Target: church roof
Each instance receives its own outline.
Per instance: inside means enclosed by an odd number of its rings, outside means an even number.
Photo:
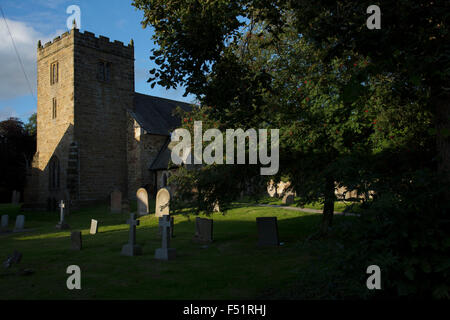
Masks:
[[[171,158],[171,152],[168,147],[169,143],[170,143],[170,139],[168,139],[164,145],[163,145],[154,161],[151,164],[149,169],[152,170],[167,170],[169,165],[169,161]]]
[[[178,106],[185,111],[191,111],[192,108],[190,104],[178,101],[158,97],[135,93],[134,98],[134,110],[129,110],[129,112],[142,128],[150,134],[170,136],[170,132],[181,126],[181,121],[179,117],[173,115],[173,112]]]

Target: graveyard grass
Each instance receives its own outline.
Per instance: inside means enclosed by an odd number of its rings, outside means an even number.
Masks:
[[[284,294],[302,273],[320,259],[320,254],[314,247],[304,246],[305,239],[317,230],[322,215],[275,208],[263,207],[240,203],[224,215],[220,213],[214,213],[214,242],[205,246],[192,241],[195,228],[195,216],[175,215],[175,238],[171,240],[171,247],[176,248],[177,259],[169,261],[158,261],[154,259],[154,250],[162,245],[158,235],[157,220],[152,214],[139,218],[141,222],[137,230],[137,243],[143,247],[143,256],[129,257],[120,255],[122,245],[128,241],[129,226],[125,222],[130,216],[126,214],[110,214],[106,206],[99,206],[71,213],[66,220],[72,231],[81,231],[83,236],[83,251],[71,251],[70,230],[56,230],[55,226],[59,217],[58,213],[36,213],[26,212],[25,228],[30,230],[25,233],[0,235],[0,257],[2,263],[15,249],[23,253],[22,261],[9,269],[0,268],[0,299],[271,299]],[[261,248],[257,246],[257,236],[256,217],[277,216],[281,246]],[[68,290],[66,286],[68,265],[78,265],[81,269],[81,290]],[[0,214],[9,214],[11,229],[17,215],[21,214],[18,206],[0,204]],[[89,235],[91,218],[99,221],[99,232],[95,235]],[[26,276],[14,274],[20,269],[32,269],[36,273]],[[336,224],[344,223],[352,217],[336,216]],[[136,210],[136,204],[132,204],[132,210]],[[154,211],[154,202],[149,205]]]

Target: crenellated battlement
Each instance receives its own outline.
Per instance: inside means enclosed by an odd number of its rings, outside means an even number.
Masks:
[[[38,56],[45,56],[63,47],[74,44],[92,48],[96,50],[108,52],[113,54],[132,59],[134,58],[134,44],[132,38],[128,45],[124,45],[123,42],[116,40],[112,41],[107,37],[100,35],[97,38],[94,33],[87,31],[81,32],[77,29],[72,29],[70,32],[68,31],[48,42],[42,45],[40,40],[38,43]]]

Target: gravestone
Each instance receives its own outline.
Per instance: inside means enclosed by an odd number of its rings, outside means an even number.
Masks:
[[[3,263],[3,267],[7,269],[11,267],[13,264],[17,264],[21,261],[22,257],[22,253],[21,253],[16,250],[15,250],[12,255],[8,256],[8,257]]]
[[[95,235],[98,231],[98,221],[93,219],[91,219],[91,221],[90,234]]]
[[[213,242],[213,220],[204,218],[197,217],[196,220],[196,232],[194,238],[195,241],[202,242]]]
[[[115,190],[110,194],[111,200],[111,204],[110,202],[111,208],[111,213],[121,213],[122,211],[122,194],[119,190]]]
[[[81,250],[82,248],[82,235],[80,231],[73,231],[75,232],[71,232],[71,239],[72,249],[75,250]]]
[[[60,212],[60,220],[58,224],[56,226],[57,229],[61,230],[65,230],[70,229],[70,227],[65,221],[65,204],[63,200],[61,200],[59,204]]]
[[[13,190],[12,197],[12,204],[19,204],[20,200],[20,192],[16,190]]]
[[[174,217],[173,217],[169,215],[170,217],[170,237],[173,238],[174,238]],[[158,233],[161,237],[162,233],[163,227],[161,226],[159,226],[158,229]]]
[[[170,195],[169,191],[165,188],[160,188],[162,189],[159,189],[156,197],[156,201],[155,216],[157,217],[161,217],[165,215],[169,215],[170,210],[169,209],[170,199]]]
[[[258,246],[279,246],[278,228],[277,223],[277,217],[259,217],[261,218],[256,218],[258,234]]]
[[[176,251],[174,248],[170,248],[170,217],[169,215],[165,215],[161,217],[159,217],[159,226],[162,227],[162,247],[155,250],[155,259],[162,260],[167,260],[174,259],[176,256]]]
[[[137,190],[137,214],[140,216],[146,215],[149,213],[148,200],[148,194],[145,188],[141,188]]]
[[[294,203],[294,195],[290,193],[286,194],[285,194],[282,200],[283,204],[288,205],[290,205]]]
[[[136,214],[132,213],[131,215],[130,213],[130,219],[126,221],[130,226],[129,238],[129,242],[122,247],[121,255],[131,256],[142,255],[142,248],[138,245],[136,243],[136,226],[140,225],[140,221],[136,219]]]
[[[16,217],[16,221],[15,225],[14,232],[20,232],[24,230],[25,216],[21,215],[20,215]]]
[[[217,200],[214,204],[213,212],[220,212],[220,206],[218,201]]]
[[[8,228],[9,220],[9,216],[7,215],[2,215],[1,220],[1,226],[0,226],[2,230],[6,230]]]

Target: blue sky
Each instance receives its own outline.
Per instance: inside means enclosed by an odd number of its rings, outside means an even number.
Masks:
[[[4,12],[6,20],[15,42],[31,85],[32,95],[18,60],[4,21],[0,16],[0,120],[13,116],[26,121],[31,114],[36,111],[36,48],[38,40],[42,40],[42,44],[67,31],[66,21],[71,15],[65,12],[70,5],[79,5],[81,12],[81,26],[80,31],[91,31],[97,36],[102,35],[127,44],[133,39],[135,46],[135,87],[137,92],[188,102],[194,102],[194,96],[183,97],[184,91],[182,87],[175,90],[167,90],[157,86],[153,90],[146,81],[148,77],[148,71],[155,66],[149,61],[150,51],[154,46],[151,29],[143,29],[140,23],[144,14],[131,6],[131,0],[97,0],[93,1],[57,0],[2,0],[0,5]]]

